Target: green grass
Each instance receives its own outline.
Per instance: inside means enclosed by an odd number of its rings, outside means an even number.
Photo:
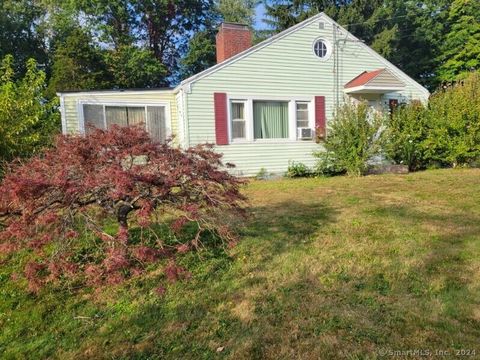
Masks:
[[[244,190],[250,199],[251,215],[242,234],[242,242],[227,254],[217,249],[188,254],[179,260],[194,273],[191,280],[177,283],[169,287],[165,297],[159,298],[154,291],[161,276],[160,268],[147,277],[96,293],[84,290],[74,295],[61,292],[45,292],[37,297],[24,294],[20,284],[9,281],[10,274],[19,269],[20,256],[0,267],[0,358],[48,358],[71,359],[93,358],[138,359],[262,359],[323,358],[370,359],[381,358],[380,350],[440,350],[471,349],[480,358],[480,170],[436,170],[406,175],[371,176],[357,179],[347,178],[254,181]]]

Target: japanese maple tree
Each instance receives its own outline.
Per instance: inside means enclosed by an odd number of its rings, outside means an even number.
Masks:
[[[58,136],[54,147],[27,161],[11,164],[0,186],[0,251],[5,253],[30,249],[35,259],[26,264],[24,272],[31,291],[37,291],[47,282],[69,279],[95,284],[117,283],[130,276],[144,271],[146,264],[166,257],[170,258],[164,274],[170,280],[185,276],[186,271],[175,265],[175,254],[198,248],[202,243],[202,234],[206,232],[232,246],[237,240],[234,230],[236,222],[243,214],[244,197],[239,190],[244,181],[227,172],[220,155],[212,150],[212,145],[200,145],[186,149],[181,149],[172,145],[171,141],[161,144],[152,142],[147,132],[138,127],[114,127],[109,131],[93,130],[89,136]],[[174,243],[166,241],[157,233],[159,223],[168,224],[168,229],[174,236],[189,227],[191,237],[178,237]],[[112,232],[112,225],[106,227],[106,220],[114,218],[117,225]],[[140,235],[132,236],[129,226],[139,230]]]

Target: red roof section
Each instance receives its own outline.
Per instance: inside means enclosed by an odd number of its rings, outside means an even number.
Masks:
[[[359,75],[346,84],[345,84],[344,88],[350,88],[364,85],[366,84],[377,76],[385,70],[383,67],[382,69],[378,69],[373,71],[368,72],[366,71],[363,72]]]

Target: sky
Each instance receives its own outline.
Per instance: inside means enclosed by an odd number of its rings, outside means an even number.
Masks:
[[[263,22],[262,20],[265,14],[265,8],[263,4],[259,4],[256,9],[256,14],[255,29],[260,30],[267,28],[267,27]]]

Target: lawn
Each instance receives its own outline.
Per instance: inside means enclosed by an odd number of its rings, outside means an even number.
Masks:
[[[62,292],[45,292],[37,297],[26,294],[8,278],[19,266],[10,262],[0,267],[0,358],[119,359],[340,359],[364,359],[387,358],[390,351],[448,351],[451,356],[475,352],[470,358],[480,358],[480,170],[437,170],[404,175],[367,176],[362,178],[286,179],[253,182],[244,190],[250,199],[250,217],[242,231],[242,241],[227,254],[219,249],[187,254],[179,261],[193,273],[191,280],[174,283],[161,298],[154,292],[161,274],[161,267],[146,278],[133,280],[117,288],[105,288],[99,293],[83,290],[73,294]]]

